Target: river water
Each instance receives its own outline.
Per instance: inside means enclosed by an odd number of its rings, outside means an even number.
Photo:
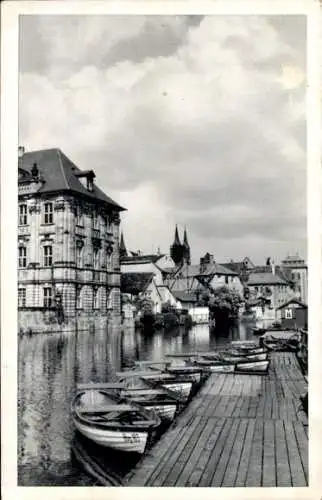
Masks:
[[[252,325],[244,322],[226,332],[209,332],[208,325],[199,325],[186,332],[179,329],[170,333],[156,332],[149,334],[143,334],[130,330],[123,332],[110,332],[103,330],[88,332],[71,332],[64,334],[40,334],[19,339],[18,408],[18,481],[21,486],[35,485],[44,486],[48,485],[81,486],[96,485],[95,481],[87,475],[73,457],[71,448],[74,432],[70,416],[70,403],[75,391],[75,384],[89,381],[102,382],[115,379],[115,372],[131,364],[134,360],[161,359],[165,353],[198,350],[210,350],[238,339],[252,339]],[[117,463],[114,472],[119,472]],[[114,456],[110,463],[115,462]]]

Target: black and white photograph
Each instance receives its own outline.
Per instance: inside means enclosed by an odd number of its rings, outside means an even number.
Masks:
[[[16,253],[17,285],[17,486],[260,488],[309,488],[308,340],[311,322],[308,239],[308,17],[303,13],[166,13],[160,13],[27,13],[19,15],[18,62],[18,133],[16,157],[17,221],[10,222],[17,227]]]

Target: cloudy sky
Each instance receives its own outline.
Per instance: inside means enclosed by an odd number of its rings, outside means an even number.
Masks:
[[[166,252],[172,240],[175,224],[187,228],[194,262],[206,252],[212,252],[218,262],[250,256],[255,263],[260,263],[269,255],[278,261],[289,252],[306,256],[306,126],[305,122],[306,18],[299,16],[93,16],[25,16],[21,17],[19,143],[29,150],[58,146],[82,169],[92,168],[96,172],[98,184],[113,198],[129,210],[121,217],[127,248],[149,252],[158,248]]]

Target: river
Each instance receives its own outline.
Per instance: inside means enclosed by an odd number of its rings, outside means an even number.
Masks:
[[[251,325],[246,323],[240,323],[238,327],[233,328],[226,332],[218,332],[210,333],[207,325],[199,325],[194,327],[187,333],[179,329],[169,333],[155,332],[148,335],[129,330],[122,333],[99,330],[90,332],[72,332],[64,334],[41,334],[19,338],[18,409],[18,481],[21,486],[37,485],[42,486],[52,485],[63,486],[83,486],[96,485],[95,481],[84,472],[72,455],[71,448],[74,432],[70,416],[70,404],[77,383],[92,381],[101,382],[115,379],[115,372],[131,364],[132,360],[161,359],[165,353],[196,350],[210,350],[226,344],[234,339],[253,339]]]

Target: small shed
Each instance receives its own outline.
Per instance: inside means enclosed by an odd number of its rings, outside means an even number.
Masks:
[[[282,327],[286,329],[299,328],[307,329],[308,317],[308,306],[299,300],[294,298],[289,300],[277,308],[277,312],[278,318],[281,323]]]

